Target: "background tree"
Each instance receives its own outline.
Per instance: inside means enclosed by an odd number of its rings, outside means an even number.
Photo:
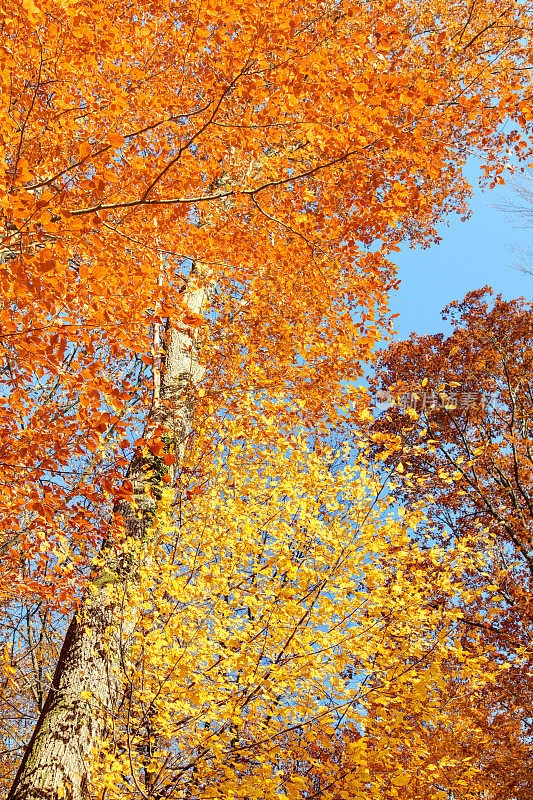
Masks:
[[[472,560],[466,578],[470,591],[461,599],[463,637],[482,634],[487,654],[495,663],[508,664],[493,689],[464,704],[462,715],[471,720],[477,733],[471,750],[493,781],[490,796],[531,796],[531,656],[529,652],[532,630],[531,582],[533,577],[532,542],[532,451],[533,305],[522,299],[506,302],[499,295],[489,306],[490,288],[469,293],[463,301],[449,305],[444,314],[454,327],[451,335],[413,336],[408,341],[393,343],[381,356],[375,383],[404,395],[407,407],[394,406],[377,419],[373,429],[373,452],[381,455],[385,469],[395,470],[394,495],[409,508],[425,507],[429,520],[438,527],[438,538],[452,549],[468,549]],[[442,602],[436,593],[434,604]]]

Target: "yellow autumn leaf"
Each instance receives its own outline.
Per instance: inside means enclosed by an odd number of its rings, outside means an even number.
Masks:
[[[411,776],[405,773],[394,776],[392,780],[392,784],[397,787],[402,787],[407,785],[411,780]]]

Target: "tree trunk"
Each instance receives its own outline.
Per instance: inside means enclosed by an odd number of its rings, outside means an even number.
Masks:
[[[77,613],[69,625],[48,696],[8,796],[8,800],[88,800],[90,796],[92,751],[105,736],[105,722],[113,712],[122,694],[121,655],[135,622],[125,628],[122,623],[117,586],[124,593],[135,579],[135,568],[126,550],[117,555],[109,545],[103,546],[100,559],[104,563],[89,586]],[[160,398],[156,397],[145,427],[145,438],[152,438],[157,429],[161,438],[172,437],[177,465],[181,460],[192,429],[195,389],[204,372],[198,360],[196,339],[189,329],[170,328],[167,332],[165,370],[162,377]],[[151,525],[159,493],[157,478],[170,469],[161,460],[150,454],[133,458],[128,475],[133,484],[134,505],[122,502],[114,509],[123,515],[127,540],[142,539]],[[185,288],[184,300],[192,314],[200,314],[210,296],[210,281],[194,265]]]

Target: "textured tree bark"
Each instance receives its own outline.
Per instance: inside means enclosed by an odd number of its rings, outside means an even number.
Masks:
[[[123,626],[117,587],[124,593],[135,579],[135,568],[126,550],[118,554],[105,545],[100,556],[104,563],[82,600],[81,607],[69,626],[48,696],[8,796],[8,800],[87,800],[92,796],[90,790],[92,751],[105,736],[105,721],[117,706],[122,694],[121,655],[135,622]],[[164,432],[161,436],[172,437],[177,465],[181,462],[193,422],[195,388],[205,372],[199,362],[196,337],[186,328],[169,328],[160,399],[151,409],[144,435],[150,439],[158,428]],[[155,456],[133,458],[128,475],[133,484],[134,504],[122,502],[114,509],[121,513],[125,521],[126,540],[142,539],[152,523],[158,493],[153,480],[154,467],[158,469]],[[209,278],[194,265],[185,288],[184,299],[191,313],[199,314],[209,301],[211,286]]]

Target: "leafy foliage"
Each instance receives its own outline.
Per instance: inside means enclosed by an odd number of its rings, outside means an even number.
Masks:
[[[470,687],[483,686],[491,677],[484,654],[465,650],[452,634],[457,613],[434,608],[431,602],[435,590],[446,596],[458,589],[450,577],[465,564],[437,547],[430,551],[436,574],[428,585],[426,563],[429,555],[411,543],[420,515],[415,512],[398,519],[379,497],[380,486],[364,461],[352,465],[342,452],[335,472],[331,470],[332,456],[310,453],[302,439],[286,443],[284,449],[262,446],[248,438],[235,442],[211,464],[213,476],[202,494],[185,505],[178,534],[172,524],[172,507],[160,511],[158,531],[140,565],[141,579],[127,602],[143,612],[125,656],[125,698],[121,715],[114,719],[113,733],[102,752],[102,784],[109,797],[186,795],[188,790],[201,797],[337,797],[339,787],[348,786],[351,797],[385,796],[386,786],[403,786],[421,767],[388,760],[377,772],[365,744],[386,737],[388,750],[406,735],[405,720],[437,721],[446,685],[440,674],[451,658],[461,662],[460,674]],[[360,731],[348,749],[348,762],[323,762],[321,752],[335,736]],[[462,779],[476,773],[460,771]],[[423,745],[415,750],[422,760]]]
[[[409,507],[426,506],[429,519],[440,529],[440,541],[472,552],[472,564],[462,577],[470,588],[461,601],[465,640],[481,633],[486,651],[495,663],[509,665],[491,691],[462,709],[478,731],[470,749],[493,780],[490,796],[530,796],[531,684],[531,522],[532,433],[531,428],[533,307],[526,300],[504,301],[499,295],[489,308],[490,290],[486,288],[469,293],[463,301],[451,304],[444,312],[454,326],[452,334],[417,337],[393,345],[382,354],[377,379],[394,393],[408,389],[418,395],[418,410],[392,408],[376,422],[373,447],[389,469],[397,466],[396,495]],[[472,404],[458,403],[452,392],[468,397]],[[393,440],[393,453],[383,448]]]
[[[67,613],[80,609],[72,626],[90,628],[86,609],[105,608],[102,641],[124,656],[119,667],[100,649],[109,675],[130,677],[116,724],[118,738],[108,742],[107,792],[156,795],[179,786],[252,796],[258,764],[239,761],[232,724],[261,757],[261,725],[273,744],[261,785],[263,794],[314,792],[274,770],[297,744],[294,731],[314,729],[319,700],[305,694],[304,677],[310,671],[328,720],[349,696],[347,643],[361,627],[360,685],[415,657],[425,637],[436,637],[431,652],[453,647],[446,636],[439,641],[438,614],[425,599],[428,573],[435,593],[451,589],[429,566],[413,583],[400,558],[426,559],[406,544],[401,523],[383,523],[381,568],[370,543],[373,491],[363,473],[331,485],[322,463],[295,438],[317,442],[317,454],[329,433],[368,414],[355,382],[388,325],[387,294],[397,284],[388,257],[404,241],[425,246],[437,238],[436,223],[446,213],[466,214],[469,188],[461,173],[468,152],[480,152],[491,184],[501,182],[510,151],[524,161],[530,153],[530,2],[87,2],[87,0],[6,1],[1,10],[0,592],[5,640],[3,782],[8,787],[35,717],[44,710]],[[149,506],[175,496],[152,538],[126,534],[139,507],[139,484]],[[172,342],[180,336],[202,365],[175,375],[174,398],[160,393],[170,369]],[[311,530],[295,510],[281,470],[292,477],[296,499],[323,486],[331,510],[309,497]],[[166,646],[174,654],[186,642],[183,664],[190,672],[173,683],[164,678]],[[93,709],[77,685],[66,691],[78,716],[102,716],[117,709]],[[348,639],[312,665],[317,645],[338,630]],[[171,434],[156,421],[187,411],[189,423]],[[335,538],[345,492],[354,516]],[[353,723],[362,727],[372,707],[354,700]],[[45,790],[74,799],[72,779]],[[283,697],[273,706],[276,689],[268,685],[268,660]],[[376,635],[399,642],[381,657]],[[152,752],[151,725],[164,742],[157,757]],[[261,620],[273,618],[260,656]],[[210,296],[210,306],[201,310],[192,302],[193,294]],[[390,622],[380,618],[375,602],[390,608]],[[245,441],[241,457],[234,452],[236,438]],[[363,621],[367,612],[376,615],[375,628]]]

